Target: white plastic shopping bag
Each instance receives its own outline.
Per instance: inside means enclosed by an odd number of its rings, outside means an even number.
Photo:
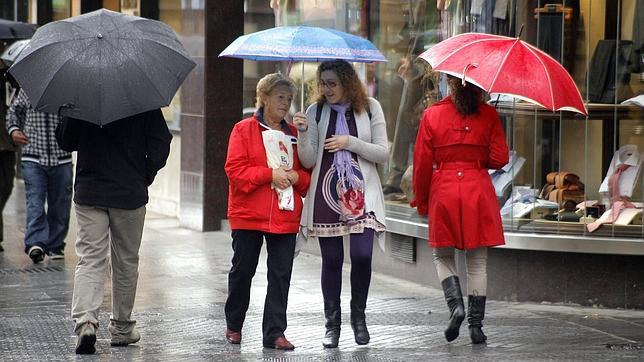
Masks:
[[[277,130],[267,130],[262,132],[263,141],[267,158],[268,167],[275,169],[283,166],[290,170],[293,166],[293,149],[290,138],[282,132]],[[276,190],[278,198],[280,210],[294,211],[294,194],[292,185],[285,189],[280,189],[273,185],[271,186]]]

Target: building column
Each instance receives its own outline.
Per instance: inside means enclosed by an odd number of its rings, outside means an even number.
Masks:
[[[197,65],[182,88],[180,205],[180,225],[202,231],[221,230],[221,220],[226,219],[227,211],[228,181],[224,171],[224,167],[227,150],[228,138],[234,124],[240,120],[242,112],[243,68],[243,61],[217,57],[219,53],[236,38],[244,33],[244,1],[206,1],[204,10],[196,14],[183,10],[184,26],[195,26],[191,29],[182,32],[185,36],[192,31],[196,32],[203,31],[203,54],[195,54],[189,49]],[[203,19],[200,25],[195,16]],[[185,38],[189,43],[190,36]]]

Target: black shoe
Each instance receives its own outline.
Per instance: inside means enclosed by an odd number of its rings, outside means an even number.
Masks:
[[[39,246],[32,246],[29,250],[28,254],[31,259],[32,259],[33,263],[38,263],[43,261],[45,256],[44,250]]]
[[[448,326],[444,332],[447,341],[450,342],[456,339],[459,335],[459,329],[465,317],[464,305],[460,285],[459,278],[456,276],[450,276],[442,281],[441,283],[450,312],[450,318],[448,324]]]
[[[326,331],[322,343],[325,348],[337,348],[338,346],[340,334],[341,316],[340,300],[335,300],[333,301],[324,301],[324,312],[326,321],[325,325]]]
[[[51,260],[64,259],[65,256],[63,250],[59,250],[61,251],[51,251],[48,253],[49,257]]]
[[[1,241],[0,244],[0,252],[3,252],[4,250],[4,249],[1,244]]]
[[[383,194],[402,193],[403,193],[402,189],[401,189],[398,187],[388,185],[383,188]]]
[[[482,321],[484,318],[485,310],[486,296],[476,296],[468,295],[468,320],[470,335],[473,344],[478,344],[483,343],[488,339],[485,335],[482,330]]]
[[[76,354],[95,354],[96,330],[96,326],[90,322],[86,322],[78,331],[78,337],[76,346],[75,351]]]

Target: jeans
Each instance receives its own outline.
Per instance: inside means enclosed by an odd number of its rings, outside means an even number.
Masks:
[[[26,254],[32,246],[41,246],[46,253],[63,251],[65,245],[64,240],[68,232],[72,192],[72,163],[55,166],[43,166],[35,162],[23,161],[21,165],[25,186],[27,214],[26,216],[25,249]],[[45,202],[48,206],[45,212]]]

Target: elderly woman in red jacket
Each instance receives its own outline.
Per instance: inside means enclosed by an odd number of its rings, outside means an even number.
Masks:
[[[297,90],[294,84],[282,74],[274,73],[264,77],[257,83],[257,112],[251,117],[238,122],[234,127],[230,136],[225,170],[229,180],[228,217],[232,233],[232,247],[234,251],[229,277],[228,296],[225,306],[227,328],[226,338],[229,343],[240,344],[242,327],[249,304],[251,282],[256,270],[263,240],[266,239],[268,279],[263,321],[263,346],[291,351],[295,347],[285,338],[287,302],[296,240],[302,208],[302,197],[306,194],[310,180],[310,174],[301,167],[297,156],[296,129],[285,121],[293,98]],[[278,130],[291,137],[293,152],[293,165],[291,169],[281,168],[269,169],[262,134],[265,130]],[[281,210],[275,188],[284,189],[293,186],[294,199],[293,210]]]
[[[487,169],[499,169],[508,162],[509,154],[502,125],[495,109],[483,102],[481,89],[452,76],[448,76],[450,95],[426,110],[421,122],[415,146],[413,185],[415,199],[412,203],[421,215],[428,215],[430,235],[429,244],[433,249],[434,261],[450,312],[450,320],[444,334],[448,342],[458,338],[460,326],[465,317],[464,304],[454,258],[454,249],[466,250],[468,306],[468,322],[472,344],[483,343],[487,338],[481,330],[485,307],[487,282],[487,247],[505,244],[500,214],[493,186]]]

